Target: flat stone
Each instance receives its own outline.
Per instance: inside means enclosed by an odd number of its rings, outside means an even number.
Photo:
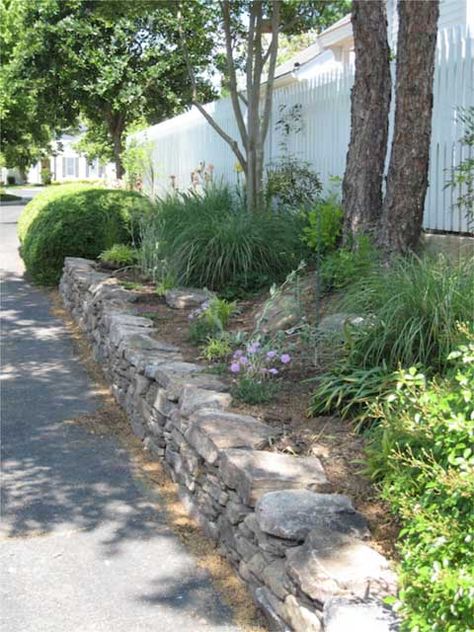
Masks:
[[[313,610],[311,610],[302,604],[293,595],[289,595],[285,598],[284,605],[288,621],[291,625],[294,632],[319,632],[323,629],[319,615]],[[350,630],[359,630],[357,627],[346,628],[346,632]],[[366,631],[365,627],[361,627],[360,630]]]
[[[369,536],[367,522],[363,516],[354,510],[350,499],[346,496],[338,494],[325,494],[315,493],[308,490],[300,489],[298,490],[284,490],[267,493],[258,500],[255,510],[256,519],[261,530],[276,537],[302,541],[311,530],[322,527],[352,534],[362,538]]]
[[[291,591],[290,581],[287,574],[284,560],[280,559],[277,559],[273,562],[266,565],[263,571],[263,581],[278,598],[284,600]]]
[[[260,448],[267,444],[270,438],[275,435],[274,429],[250,416],[234,414],[227,412],[213,412],[207,411],[203,413],[198,413],[192,417],[186,436],[187,440],[208,463],[213,464],[217,461],[220,451],[230,448]]]
[[[342,337],[345,329],[348,325],[359,326],[363,325],[366,319],[356,314],[344,313],[335,313],[324,316],[321,320],[318,326],[318,330],[324,335],[338,335]]]
[[[286,551],[288,572],[307,596],[323,604],[332,597],[353,597],[384,596],[396,594],[396,579],[386,558],[364,543],[346,534],[335,531],[315,529],[309,533],[303,546]]]
[[[113,324],[118,323],[124,325],[134,326],[138,327],[149,328],[153,327],[153,323],[151,319],[146,318],[137,316],[119,311],[115,310],[106,311],[104,310],[103,316],[103,320],[106,326],[109,327]]]
[[[154,350],[163,353],[175,353],[180,352],[178,348],[165,342],[157,340],[144,333],[132,332],[124,338],[119,346],[119,351],[120,351],[127,347],[136,349],[137,350]]]
[[[175,309],[184,309],[194,307],[198,307],[215,296],[215,293],[205,290],[196,289],[190,288],[185,288],[181,289],[173,289],[165,292],[165,300],[168,306]]]
[[[154,365],[151,361],[146,368],[145,375],[156,380],[163,388],[168,388],[174,380],[186,377],[187,378],[194,373],[198,373],[203,371],[203,367],[197,364],[183,361],[173,361],[164,366],[160,364]]]
[[[393,610],[378,600],[374,599],[358,600],[356,599],[350,600],[342,598],[329,599],[325,604],[323,612],[323,620],[325,632],[346,632],[349,630],[362,630],[365,632],[396,632],[399,628],[399,622]]]
[[[200,409],[222,409],[230,405],[232,398],[230,394],[226,393],[198,388],[194,386],[185,386],[182,391],[179,400],[180,413],[185,417],[189,417],[194,413]]]
[[[254,596],[255,600],[262,610],[269,624],[269,629],[273,632],[293,632],[284,619],[285,614],[282,602],[276,598],[268,588],[264,587],[259,587],[254,592]]]
[[[219,461],[221,475],[225,483],[237,492],[244,503],[254,507],[259,497],[268,492],[283,489],[307,488],[318,491],[328,491],[329,484],[320,461],[314,457],[296,457],[279,453],[253,450],[244,450],[230,449],[222,452]]]

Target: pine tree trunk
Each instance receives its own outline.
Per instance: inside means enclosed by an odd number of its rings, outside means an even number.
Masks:
[[[382,214],[382,184],[387,147],[388,127],[388,119],[391,95],[390,54],[387,38],[387,24],[385,10],[385,0],[353,0],[352,21],[355,46],[355,80],[351,97],[351,135],[343,183],[344,239],[345,243],[350,243],[357,234],[371,232]]]
[[[433,99],[433,80],[439,6],[438,0],[418,2],[414,0],[400,0],[398,5],[399,17],[399,26],[397,50],[396,103],[394,133],[379,238],[380,244],[389,252],[405,253],[416,248],[421,234],[425,197],[428,184],[428,175]]]

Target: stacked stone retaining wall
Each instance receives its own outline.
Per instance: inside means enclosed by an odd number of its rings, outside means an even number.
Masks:
[[[67,257],[59,289],[65,304],[90,341],[95,359],[101,366],[117,400],[127,413],[134,432],[143,442],[144,447],[164,462],[172,478],[178,485],[184,503],[210,537],[216,541],[222,554],[229,558],[266,615],[271,631],[290,630],[297,632],[387,632],[398,628],[392,610],[383,605],[383,598],[396,593],[396,579],[387,560],[367,543],[370,536],[365,518],[355,510],[347,496],[332,493],[321,462],[315,457],[299,457],[268,451],[276,430],[250,416],[230,411],[231,397],[225,384],[198,364],[184,361],[178,348],[160,340],[151,320],[134,314],[135,294],[122,288],[110,275],[97,271],[93,261]]]

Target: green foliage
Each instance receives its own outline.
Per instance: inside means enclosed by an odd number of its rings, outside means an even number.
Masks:
[[[318,385],[312,396],[309,409],[309,413],[314,416],[331,414],[336,412],[343,418],[349,418],[356,422],[359,429],[378,418],[374,416],[374,410],[369,408],[369,404],[376,398],[392,389],[396,381],[393,371],[388,370],[385,365],[368,368],[355,368],[345,363],[340,363],[332,370],[323,374],[317,379]]]
[[[458,194],[456,202],[456,206],[460,209],[465,212],[469,227],[474,223],[474,155],[471,151],[474,146],[474,106],[462,109],[459,114],[460,121],[465,125],[465,132],[460,142],[467,150],[471,149],[470,153],[466,151],[467,156],[454,168],[451,178],[446,185],[457,190]]]
[[[286,156],[279,161],[271,164],[267,170],[266,193],[267,199],[272,202],[277,208],[281,207],[287,210],[298,210],[314,204],[322,190],[322,185],[318,174],[313,170],[308,162],[302,161],[292,156]]]
[[[125,171],[125,177],[128,188],[132,190],[145,186],[152,199],[155,195],[157,175],[155,160],[153,156],[154,144],[152,141],[139,141],[132,139],[128,144],[122,155],[122,160]]]
[[[234,195],[228,187],[211,185],[207,188],[202,196],[194,193],[169,196],[157,204],[157,220],[160,224],[159,228],[155,225],[152,230],[159,234],[160,259],[166,259],[182,284],[189,286],[207,287],[217,291],[232,287],[236,287],[236,294],[267,285],[269,280],[278,281],[299,264],[304,248],[300,239],[301,219],[284,213],[271,213],[264,210],[253,213],[247,211],[240,198]]]
[[[372,406],[373,414],[382,421],[372,432],[368,455],[371,473],[380,481],[383,495],[403,522],[399,543],[400,559],[400,612],[404,618],[403,630],[456,632],[470,629],[474,607],[474,551],[472,539],[474,531],[474,514],[472,510],[474,497],[474,345],[471,334],[471,342],[460,347],[449,356],[449,368],[446,378],[429,380],[416,369],[396,372],[396,383],[387,396],[377,398]]]
[[[449,351],[459,339],[458,322],[468,322],[472,319],[474,302],[474,259],[453,261],[442,256],[419,258],[412,256],[394,261],[389,268],[378,267],[366,276],[354,281],[346,291],[340,304],[343,311],[368,316],[364,324],[353,329],[348,341],[349,349],[349,362],[354,366],[368,368],[381,365],[384,361],[389,369],[396,369],[400,366],[420,365],[442,371]]]
[[[348,248],[344,247],[340,248],[334,252],[330,252],[326,255],[321,264],[320,270],[322,285],[326,291],[342,289],[350,285],[355,281],[366,276],[376,265],[378,257],[377,252],[369,240],[366,236],[359,236],[355,248]]]
[[[52,181],[52,173],[50,169],[48,168],[44,168],[42,169],[41,170],[41,180],[43,185],[50,185]]]
[[[222,334],[216,337],[209,337],[201,350],[201,356],[206,360],[210,362],[222,361],[228,357],[232,351],[232,347],[228,337]]]
[[[303,230],[303,241],[314,251],[321,254],[334,250],[341,236],[342,228],[343,211],[338,198],[336,194],[330,194],[326,199],[318,202],[309,212],[307,217],[308,221],[308,225]]]
[[[132,266],[136,261],[137,255],[135,249],[129,245],[119,243],[121,244],[116,244],[104,251],[99,255],[99,259],[103,262],[117,266]]]
[[[190,314],[191,324],[189,330],[189,336],[191,341],[195,343],[203,343],[206,339],[223,333],[232,315],[236,309],[236,303],[215,297],[205,303]]]
[[[150,203],[144,198],[135,193],[91,187],[86,185],[65,185],[61,187],[50,187],[31,201],[24,209],[18,223],[18,231],[21,243],[21,251],[27,270],[35,281],[44,284],[54,284],[59,281],[65,256],[96,258],[100,253],[118,243],[130,242],[130,226],[132,216],[144,213],[150,210]]]
[[[232,394],[234,398],[250,405],[256,405],[270,402],[274,397],[278,389],[278,385],[276,383],[264,380],[256,380],[250,376],[241,376],[237,381],[232,390]]]

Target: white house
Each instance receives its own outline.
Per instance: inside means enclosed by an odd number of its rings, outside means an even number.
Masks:
[[[74,146],[79,140],[81,136],[76,136],[64,134],[54,144],[51,156],[40,161],[30,168],[27,175],[28,184],[40,184],[43,182],[41,173],[43,169],[49,169],[52,177],[52,181],[63,181],[93,179],[106,179],[111,180],[115,179],[115,167],[110,163],[102,166],[97,159],[90,163],[85,156],[78,153]]]

